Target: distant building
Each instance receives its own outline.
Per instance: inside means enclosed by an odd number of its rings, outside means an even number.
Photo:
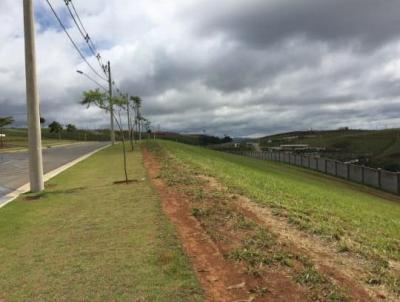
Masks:
[[[280,145],[281,150],[286,151],[304,151],[309,149],[309,145],[305,144],[287,144],[283,145]]]
[[[293,152],[297,152],[307,154],[312,154],[316,155],[318,153],[326,150],[326,148],[324,147],[312,147],[306,144],[283,144],[283,145],[272,147],[267,147],[268,151],[274,151]]]

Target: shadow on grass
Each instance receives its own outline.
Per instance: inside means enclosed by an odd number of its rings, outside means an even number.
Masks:
[[[121,185],[125,184],[129,185],[127,184],[138,183],[139,181],[140,180],[132,179],[134,180],[130,180],[116,181],[112,183],[115,185]]]
[[[31,192],[23,194],[25,200],[28,201],[40,200],[40,199],[48,197],[53,195],[70,194],[71,194],[83,191],[84,190],[88,188],[86,187],[77,187],[73,188],[62,190],[49,191],[45,190],[41,192],[37,193],[31,193]]]

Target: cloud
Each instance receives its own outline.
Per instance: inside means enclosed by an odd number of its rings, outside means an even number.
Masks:
[[[290,130],[316,128],[398,126],[400,121],[396,116],[400,106],[400,40],[396,23],[400,18],[400,2],[393,0],[383,0],[378,3],[374,0],[253,0],[239,1],[182,0],[168,1],[88,0],[74,2],[88,31],[105,60],[111,60],[113,74],[118,86],[132,95],[139,95],[144,99],[143,113],[156,125],[160,124],[162,129],[186,132],[202,132],[240,136]],[[50,120],[76,124],[83,127],[107,127],[109,117],[95,109],[87,110],[78,104],[83,90],[94,88],[94,84],[75,72],[79,69],[95,77],[72,47],[49,10],[44,0],[36,1],[38,72],[42,115]],[[0,115],[15,115],[18,125],[25,125],[25,92],[22,13],[22,6],[11,0],[2,0],[0,4],[0,17],[5,21],[0,30],[0,61]],[[63,1],[51,0],[81,48],[85,46],[69,17]],[[95,58],[89,57],[89,61],[97,68]]]
[[[304,37],[311,40],[323,41],[333,43],[344,43],[356,40],[364,46],[374,48],[399,37],[397,25],[399,15],[400,3],[394,0],[379,1],[379,6],[375,0],[299,0],[295,1],[285,0],[260,0],[234,1],[224,0],[217,3],[213,1],[201,1],[187,9],[200,15],[200,18],[196,18],[193,23],[198,32],[204,35],[210,35],[210,32],[218,33],[240,41],[245,44],[263,48],[293,37]]]

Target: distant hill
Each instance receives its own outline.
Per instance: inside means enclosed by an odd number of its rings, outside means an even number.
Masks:
[[[75,131],[69,132],[64,129],[61,133],[61,137],[62,139],[82,141],[86,140],[91,141],[105,141],[109,140],[109,130],[105,129],[89,130],[76,129]],[[3,131],[8,137],[13,138],[18,138],[27,140],[27,128],[7,128]],[[42,128],[41,130],[43,139],[58,139],[59,135],[55,133],[50,133],[49,128]]]
[[[394,171],[400,171],[400,129],[374,130],[363,130],[341,129],[340,130],[318,131],[298,131],[267,136],[259,139],[260,145],[263,148],[279,146],[283,144],[306,144],[312,147],[321,148],[325,148],[325,156],[342,160],[346,160],[359,159],[361,164],[377,168],[382,168]]]
[[[79,129],[72,132],[69,132],[64,129],[59,136],[57,133],[50,133],[49,128],[42,128],[42,139],[58,139],[78,141],[108,141],[110,138],[108,129],[85,130]],[[162,139],[170,140],[183,143],[202,146],[226,143],[226,138],[219,138],[219,137],[201,134],[181,134],[173,132],[156,132],[157,138]],[[15,144],[15,146],[26,145],[27,137],[27,128],[7,128],[3,131],[7,136],[8,144]],[[153,134],[143,133],[142,137],[145,139],[148,138],[153,138]],[[116,138],[119,140],[121,136],[119,131],[116,131]],[[125,138],[129,137],[127,131],[125,131]]]
[[[182,134],[171,132],[161,132],[157,133],[157,138],[174,141],[187,144],[203,146],[222,144],[227,142],[225,138],[219,138],[219,137],[202,134]]]

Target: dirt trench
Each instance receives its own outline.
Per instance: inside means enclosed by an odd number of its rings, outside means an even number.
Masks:
[[[227,302],[290,301],[294,302],[307,301],[305,290],[301,288],[289,279],[290,278],[275,271],[270,271],[271,277],[268,283],[271,294],[264,297],[260,297],[252,293],[255,289],[263,288],[265,281],[263,278],[254,277],[248,274],[245,268],[242,264],[228,260],[224,257],[223,244],[214,242],[203,228],[199,222],[192,214],[191,208],[187,199],[184,195],[174,188],[166,185],[159,177],[160,165],[150,152],[143,150],[144,159],[144,163],[150,179],[160,196],[163,210],[171,220],[175,226],[184,249],[190,259],[192,265],[205,293],[205,301],[214,302]]]
[[[377,286],[369,285],[364,282],[370,274],[365,259],[352,254],[338,252],[336,244],[330,244],[315,235],[311,235],[297,229],[293,226],[289,224],[285,218],[274,215],[273,211],[266,206],[262,206],[241,195],[227,193],[231,196],[238,211],[249,217],[272,230],[279,235],[281,243],[300,254],[307,255],[319,269],[321,271],[350,292],[352,296],[352,300],[363,301],[369,300],[374,301],[398,302],[399,298],[391,293],[389,289],[382,286]],[[208,187],[221,191],[228,192],[228,189],[219,183],[215,178],[203,175],[199,176],[206,181]],[[393,267],[399,263],[393,263]]]
[[[244,264],[230,259],[226,255],[238,239],[230,233],[230,243],[219,240],[210,235],[199,220],[194,217],[192,205],[189,198],[179,186],[169,186],[160,177],[160,159],[147,150],[143,148],[144,162],[148,175],[161,198],[163,210],[175,225],[179,237],[185,250],[191,261],[194,269],[205,293],[206,301],[329,301],[310,296],[307,287],[294,282],[289,268],[274,266],[263,269],[262,276],[255,276],[249,273]],[[378,301],[388,297],[378,290],[363,287],[356,277],[362,272],[355,264],[338,257],[326,246],[319,246],[319,241],[287,225],[283,220],[273,216],[267,208],[263,208],[250,201],[245,196],[232,196],[234,208],[248,218],[261,225],[265,225],[279,235],[279,243],[292,252],[307,255],[315,264],[318,270],[325,275],[337,285],[344,289],[349,299],[336,301]],[[203,189],[226,191],[214,178],[200,176],[206,183]],[[229,230],[222,227],[217,232],[229,232]],[[260,289],[268,289],[264,294],[260,294]]]

